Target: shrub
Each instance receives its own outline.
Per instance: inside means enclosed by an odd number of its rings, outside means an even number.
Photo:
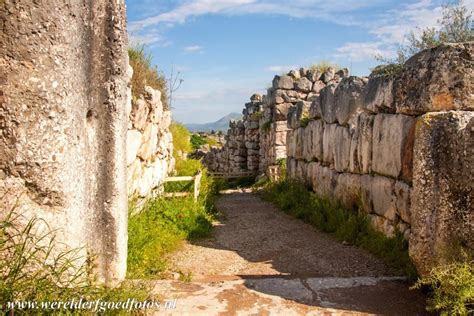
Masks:
[[[201,146],[206,144],[207,143],[206,138],[201,136],[198,134],[192,134],[190,140],[192,149],[194,150],[198,150]]]
[[[300,121],[300,125],[301,127],[305,127],[308,126],[308,125],[311,120],[309,116],[306,115],[302,117]]]
[[[177,160],[181,157],[180,153],[186,153],[184,154],[190,153],[192,149],[190,141],[191,136],[189,130],[182,124],[177,122],[173,122],[170,126],[170,130],[172,134],[173,138],[173,155]]]
[[[304,185],[294,181],[285,181],[273,183],[263,191],[263,198],[271,202],[284,211],[311,224],[323,232],[331,233],[337,239],[363,248],[385,260],[389,265],[397,269],[411,279],[416,278],[416,271],[408,254],[408,244],[398,232],[395,237],[389,238],[372,228],[370,224],[366,213],[360,208],[352,210],[347,209],[340,203],[324,197],[320,197],[308,190]]]
[[[427,286],[431,289],[430,297],[428,300],[427,310],[432,311],[437,311],[444,315],[470,315],[474,313],[474,260],[468,256],[464,260],[439,266],[433,269],[428,276],[423,277],[419,279],[413,288],[421,288]]]
[[[164,109],[169,109],[168,100],[168,96],[167,82],[165,76],[159,72],[156,66],[152,66],[152,57],[150,54],[146,54],[144,50],[144,46],[130,47],[128,50],[129,62],[133,69],[133,73],[131,81],[132,89],[132,94],[135,98],[145,93],[145,86],[149,86],[157,90],[161,91],[162,94],[161,99]]]
[[[267,121],[263,123],[261,127],[262,132],[267,133],[271,130],[271,123],[272,125],[271,121]]]

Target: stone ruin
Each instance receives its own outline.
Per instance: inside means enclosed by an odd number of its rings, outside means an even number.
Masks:
[[[127,137],[127,176],[128,194],[130,198],[137,198],[146,199],[160,192],[155,190],[161,190],[164,179],[174,170],[174,163],[172,135],[169,128],[171,123],[171,111],[163,109],[163,104],[161,100],[161,92],[150,87],[145,87],[145,95],[140,97],[135,101],[129,103],[130,107],[128,108],[129,118]]]
[[[392,236],[399,230],[409,242],[410,254],[420,273],[426,273],[436,264],[443,261],[450,248],[456,244],[474,251],[474,42],[463,44],[443,45],[437,48],[421,52],[410,59],[399,73],[391,76],[373,73],[368,77],[349,76],[346,69],[337,72],[331,68],[322,73],[316,70],[294,70],[285,75],[275,77],[267,95],[262,97],[262,107],[259,124],[259,142],[251,145],[260,148],[259,172],[264,173],[280,159],[287,158],[287,176],[305,183],[317,194],[339,200],[350,207],[360,204],[369,215],[372,225],[387,236]],[[228,171],[220,151],[216,150],[211,154],[213,170]],[[248,116],[237,126],[241,141],[247,133],[246,128],[251,126],[254,134],[257,129]],[[243,149],[238,156],[242,164],[233,166],[241,171],[250,170],[243,162],[248,158]],[[237,123],[232,123],[229,134],[235,133]]]

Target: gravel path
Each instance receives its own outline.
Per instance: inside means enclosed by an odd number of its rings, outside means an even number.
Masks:
[[[212,238],[185,245],[182,250],[174,254],[171,259],[173,270],[192,275],[192,282],[182,282],[174,280],[156,281],[156,292],[168,298],[178,298],[176,309],[167,313],[172,314],[213,315],[251,315],[360,314],[415,315],[424,314],[424,298],[420,293],[408,290],[408,285],[380,260],[358,248],[340,243],[323,233],[318,232],[311,226],[282,212],[252,193],[234,193],[221,196],[216,205],[222,216],[216,225]]]

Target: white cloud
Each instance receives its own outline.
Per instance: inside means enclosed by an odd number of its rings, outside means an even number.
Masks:
[[[266,69],[264,70],[267,71],[275,73],[280,73],[289,71],[294,69],[298,69],[299,67],[296,65],[275,65],[264,68]]]
[[[171,24],[176,23],[184,23],[190,18],[208,14],[240,15],[251,14],[279,15],[297,18],[306,18],[310,17],[324,19],[339,24],[360,24],[357,19],[347,13],[364,8],[377,5],[385,0],[334,0],[329,4],[324,0],[295,0],[291,1],[283,0],[189,0],[169,11],[140,20],[131,22],[130,29],[135,30],[140,30],[155,25],[163,23]]]
[[[183,49],[185,52],[190,53],[198,53],[203,51],[203,47],[199,45],[191,45],[193,46],[188,46]]]
[[[384,49],[381,42],[362,42],[360,43],[347,43],[340,47],[336,49],[335,58],[344,58],[355,62],[362,61],[370,59],[374,59],[375,56],[381,56],[386,58],[390,58],[394,57],[393,51],[389,49]]]

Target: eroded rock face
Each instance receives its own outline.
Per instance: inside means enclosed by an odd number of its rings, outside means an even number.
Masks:
[[[0,138],[0,170],[3,175],[0,181],[0,189],[2,198],[3,210],[7,210],[10,203],[19,198],[20,211],[27,216],[37,216],[45,219],[52,229],[57,230],[56,240],[71,248],[85,247],[81,253],[84,260],[92,259],[89,254],[96,254],[96,273],[99,281],[113,284],[123,279],[126,271],[127,237],[126,153],[125,149],[128,108],[126,104],[128,79],[127,38],[124,0],[110,1],[99,0],[90,2],[32,1],[1,1],[0,10],[2,24],[0,56],[0,124],[2,131]]]
[[[474,41],[460,44],[445,44],[438,47],[420,52],[408,60],[402,73],[395,80],[394,99],[397,112],[401,113],[418,115],[429,112],[456,110],[474,110],[474,96],[472,92],[474,81]]]
[[[410,240],[410,254],[421,273],[427,273],[437,262],[443,262],[453,247],[461,245],[469,249],[474,250],[474,112],[459,111],[455,112],[429,113],[422,116],[417,124],[414,151],[414,167],[411,218],[412,232]]]

